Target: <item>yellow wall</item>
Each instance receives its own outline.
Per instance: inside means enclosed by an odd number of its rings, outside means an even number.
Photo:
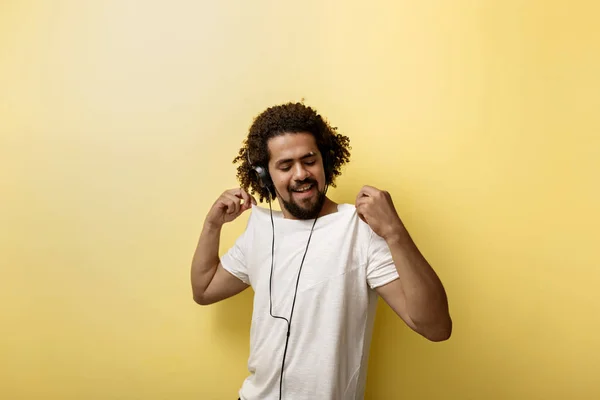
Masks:
[[[447,286],[455,324],[454,336],[447,343],[431,344],[409,332],[386,306],[379,309],[366,399],[600,399],[600,256],[598,251],[600,218],[600,73],[598,7],[594,1],[449,1],[426,2],[302,1],[201,2],[195,1],[4,1],[0,3],[0,399],[233,399],[246,373],[251,292],[206,309],[193,304],[188,278],[190,260],[205,214],[218,194],[236,184],[232,160],[254,115],[269,105],[304,98],[352,138],[353,158],[332,197],[350,203],[363,183],[389,189],[410,231]],[[226,227],[222,251],[230,245],[245,223],[244,219]]]

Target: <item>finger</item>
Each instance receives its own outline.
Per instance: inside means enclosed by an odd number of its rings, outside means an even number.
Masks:
[[[242,206],[241,204],[241,209],[244,211],[250,208],[251,207],[251,203],[250,196],[247,192],[240,188],[239,193],[241,195],[243,202]]]
[[[359,202],[356,207],[358,212],[364,214],[368,212],[368,203],[367,203],[363,201],[361,202]]]
[[[363,193],[363,195],[372,196],[376,195],[380,190],[372,186],[366,185],[364,185],[361,190],[361,193]]]
[[[356,198],[356,202],[357,202],[363,198],[368,197],[368,196],[364,191],[362,188],[358,193]]]
[[[231,208],[227,211],[231,214],[235,214],[239,213],[241,205],[240,202],[240,198],[234,195],[229,193],[225,193],[224,195],[227,199],[231,201],[232,208]]]
[[[372,203],[373,201],[374,200],[370,197],[363,196],[365,197],[361,197],[357,198],[355,203],[357,207],[361,207]]]
[[[377,189],[374,188],[374,187],[366,185],[364,185],[360,190],[358,194],[357,195],[357,200],[364,197],[368,197],[372,196],[377,193]]]
[[[357,216],[358,214],[359,218],[365,222],[367,222],[365,214],[366,208],[364,203],[360,204],[359,203],[356,207],[357,211]]]
[[[227,197],[223,195],[218,201],[219,205],[219,208],[225,212],[227,214],[232,214],[235,210],[235,208],[234,201]]]
[[[243,199],[243,193],[244,193],[243,189],[239,188],[234,188],[236,189],[232,189],[225,192],[225,194],[229,194],[234,196],[240,199]]]
[[[235,196],[234,195],[233,201],[234,199],[235,210],[235,214],[240,214],[243,210],[243,203],[242,205],[243,200],[241,197]]]
[[[235,196],[243,199],[244,203],[241,208],[244,210],[251,208],[251,204],[252,204],[256,205],[257,203],[256,199],[248,193],[248,192],[241,188],[237,188],[239,189],[234,189],[232,192]]]
[[[357,214],[360,219],[364,222],[367,223],[366,219],[364,215],[360,210],[360,209],[357,208]]]
[[[251,195],[247,192],[242,190],[248,198],[248,205],[250,209],[250,204],[256,205],[257,203],[256,199]]]

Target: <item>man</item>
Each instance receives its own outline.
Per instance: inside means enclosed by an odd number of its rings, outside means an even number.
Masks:
[[[201,305],[208,305],[230,297],[252,285],[255,292],[251,330],[251,345],[248,366],[250,374],[238,393],[242,400],[362,399],[364,395],[367,365],[377,298],[381,297],[409,327],[431,341],[442,341],[450,338],[452,327],[445,290],[437,275],[414,244],[397,213],[389,193],[365,185],[358,194],[354,204],[337,204],[326,196],[327,187],[333,186],[342,166],[349,161],[349,138],[340,134],[309,106],[291,103],[269,108],[254,120],[248,136],[234,161],[239,163],[237,175],[242,187],[223,192],[208,212],[192,263],[191,276],[194,300]],[[219,259],[218,252],[221,227],[248,210],[252,210],[245,230],[230,250]],[[259,207],[251,193],[259,194],[260,201],[278,199],[282,212]]]

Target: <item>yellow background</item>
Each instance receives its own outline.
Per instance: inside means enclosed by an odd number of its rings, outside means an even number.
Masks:
[[[236,186],[233,160],[253,117],[269,105],[305,99],[352,139],[352,160],[332,194],[335,201],[350,202],[364,183],[390,191],[409,230],[446,285],[456,328],[450,342],[431,344],[408,330],[383,303],[378,311],[366,399],[600,399],[600,260],[598,227],[600,222],[600,40],[597,2],[593,1],[363,1],[25,1],[0,1],[0,399],[154,399],[234,399],[246,373],[252,291],[206,309],[192,303],[188,269],[205,214],[221,191]],[[225,228],[221,251],[227,249],[245,225],[245,217]]]

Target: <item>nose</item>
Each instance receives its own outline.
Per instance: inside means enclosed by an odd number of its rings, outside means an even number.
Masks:
[[[294,177],[293,175],[294,180],[298,181],[302,181],[309,177],[310,173],[307,170],[302,163],[296,163],[294,166]]]

